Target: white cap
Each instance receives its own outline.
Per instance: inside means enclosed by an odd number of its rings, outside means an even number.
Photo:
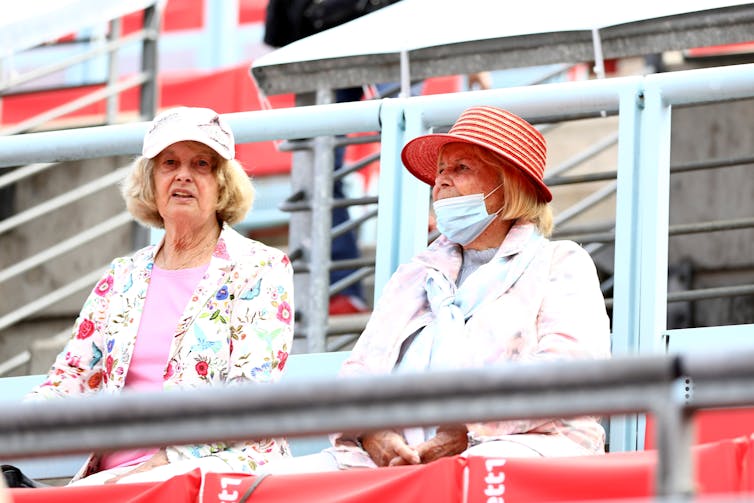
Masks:
[[[234,158],[235,154],[234,137],[232,131],[225,121],[213,110],[206,108],[179,107],[167,110],[156,116],[144,138],[142,152],[143,156],[150,159],[155,157],[168,146],[181,141],[194,141],[202,143],[213,149],[222,157],[229,160]]]

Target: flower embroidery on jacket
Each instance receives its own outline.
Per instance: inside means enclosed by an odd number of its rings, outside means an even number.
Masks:
[[[77,335],[77,339],[86,339],[91,336],[94,332],[95,328],[94,323],[88,319],[84,319],[81,323]]]
[[[102,380],[102,374],[99,372],[97,372],[90,376],[87,382],[88,387],[93,390],[99,388]]]
[[[66,362],[69,366],[74,367],[80,368],[80,356],[76,355],[72,355],[70,351],[68,353],[67,351],[65,358],[66,358]]]
[[[111,355],[108,355],[105,362],[105,365],[106,373],[111,375],[113,366],[116,362]]]
[[[212,256],[227,260],[231,259],[230,258],[227,251],[226,244],[223,238],[220,238],[218,241]]]
[[[268,361],[258,367],[252,368],[251,373],[252,377],[258,378],[261,377],[265,379],[269,378],[271,374],[272,366],[271,362]]]
[[[106,295],[108,291],[112,288],[113,282],[113,277],[109,275],[107,277],[102,279],[96,286],[95,291],[97,295],[102,296]]]
[[[229,294],[227,285],[223,285],[218,291],[215,297],[218,300],[224,300],[228,297],[228,293]]]
[[[292,311],[290,305],[286,302],[282,302],[278,305],[277,314],[277,319],[290,325],[292,318]]]
[[[163,380],[168,380],[174,374],[173,365],[173,361],[171,360],[166,367],[166,368],[163,375]]]
[[[277,354],[278,361],[277,368],[282,371],[284,369],[289,353],[282,351],[278,351]]]
[[[209,365],[207,361],[203,360],[199,360],[196,364],[195,367],[196,373],[200,376],[204,378],[206,378],[209,367]]]

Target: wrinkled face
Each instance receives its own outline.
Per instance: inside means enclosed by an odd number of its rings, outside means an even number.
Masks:
[[[193,225],[201,225],[216,218],[216,213],[219,189],[215,173],[218,162],[218,155],[210,148],[201,143],[190,141],[182,141],[169,146],[155,157],[154,178],[155,194],[157,209],[166,223],[172,222]]]
[[[471,145],[464,143],[450,143],[442,148],[439,156],[435,182],[432,192],[433,199],[437,200],[480,193],[487,195],[503,182],[502,170],[481,161]],[[491,194],[486,200],[487,209],[490,214],[495,212],[501,208],[503,203],[503,191],[500,189]]]

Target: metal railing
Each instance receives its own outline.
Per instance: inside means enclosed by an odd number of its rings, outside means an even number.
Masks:
[[[662,334],[666,334],[665,315],[668,301],[673,298],[667,291],[667,256],[668,226],[670,109],[675,106],[754,97],[750,79],[754,65],[739,66],[612,79],[410,98],[311,106],[226,115],[239,143],[314,138],[315,168],[316,179],[311,185],[311,223],[309,247],[304,251],[310,264],[328,264],[330,259],[315,243],[331,239],[327,191],[332,185],[332,136],[356,132],[381,131],[380,196],[378,203],[378,243],[375,269],[376,297],[394,269],[426,245],[429,196],[427,187],[405,175],[399,160],[400,148],[412,137],[451,123],[463,109],[478,102],[503,106],[537,124],[551,124],[584,118],[617,115],[619,122],[613,313],[613,350],[616,355],[662,352]],[[45,132],[0,138],[0,166],[139,153],[146,123],[106,126],[61,132]],[[316,289],[321,305],[313,305],[315,315],[306,322],[309,337],[312,327],[324,334],[326,326],[327,277],[319,271],[321,283],[299,293],[303,297]],[[637,421],[628,420],[625,424],[611,423],[611,445],[616,449],[637,448]],[[714,337],[715,327],[702,329]],[[751,326],[741,326],[738,331],[751,331]]]
[[[692,452],[692,415],[700,409],[754,405],[754,352],[745,352],[692,355],[663,355],[624,357],[608,360],[545,362],[407,375],[374,376],[346,379],[303,379],[263,386],[245,385],[208,390],[127,393],[117,396],[94,396],[85,400],[66,400],[18,404],[0,409],[0,458],[29,457],[208,442],[261,439],[271,436],[303,436],[341,431],[365,431],[373,429],[515,419],[607,415],[646,412],[655,415],[658,459],[655,475],[657,496],[691,497],[696,490]]]
[[[356,231],[365,223],[376,219],[378,198],[374,196],[352,197],[333,200],[322,185],[324,164],[318,164],[317,143],[312,140],[283,141],[279,146],[280,150],[303,153],[294,159],[298,187],[279,208],[292,214],[289,256],[293,262],[294,270],[298,275],[296,285],[297,291],[306,291],[307,295],[297,303],[297,337],[306,338],[308,350],[314,352],[342,348],[355,341],[365,326],[368,317],[363,316],[335,322],[326,313],[327,299],[359,281],[374,278],[375,263],[374,259],[322,260],[330,251],[330,243],[345,232]],[[332,228],[328,237],[321,228],[315,233],[311,232],[312,212],[315,205],[319,207],[371,207],[363,210],[361,215]],[[554,175],[577,167],[617,143],[617,135],[612,135],[605,141],[601,141],[554,171]],[[332,182],[340,180],[381,158],[378,152],[345,164],[337,171],[332,173]],[[561,78],[569,72],[573,65],[553,65],[540,75],[527,82],[522,82],[520,86],[531,86]],[[378,131],[374,134],[331,138],[333,148],[380,142],[381,137]],[[370,99],[396,98],[401,90],[401,84],[380,85],[377,95]],[[352,272],[326,289],[321,288],[329,271],[353,268]],[[559,217],[564,221],[583,212],[583,208],[575,207],[568,216],[565,212]],[[333,98],[325,90],[317,95],[316,100],[328,102]],[[308,258],[311,250],[320,250],[313,253],[319,258],[315,261]],[[330,338],[335,335],[339,336],[334,347],[330,342]],[[319,312],[325,306],[325,325]],[[315,203],[314,186],[321,195]],[[544,130],[556,128],[556,124],[543,126]],[[301,101],[305,102],[312,97],[300,96]],[[309,279],[309,274],[314,274],[314,284]],[[344,340],[343,335],[350,336]]]
[[[20,90],[21,86],[75,66],[105,56],[107,63],[107,79],[99,83],[105,87],[91,91],[80,97],[26,119],[18,124],[0,129],[0,135],[11,135],[30,131],[51,121],[105,99],[107,103],[104,123],[113,123],[117,116],[119,96],[126,90],[138,88],[140,96],[139,105],[140,117],[145,120],[154,116],[157,100],[157,40],[159,36],[160,16],[156,1],[143,10],[143,29],[121,37],[121,17],[115,18],[109,21],[109,31],[106,41],[99,43],[95,40],[83,40],[88,47],[83,51],[68,57],[8,78],[0,83],[0,100],[3,96],[18,92],[35,92]],[[124,48],[139,43],[142,47],[141,71],[122,80],[118,70],[118,53]]]
[[[66,26],[75,31],[91,29],[87,22],[108,23],[108,32],[105,37],[81,38],[59,44],[62,48],[78,50],[66,50],[63,58],[56,58],[43,66],[34,67],[21,73],[9,73],[0,83],[0,100],[18,94],[43,93],[71,85],[63,82],[56,86],[29,86],[43,79],[86,63],[104,61],[106,79],[101,82],[85,82],[86,86],[99,83],[99,87],[77,98],[6,127],[0,129],[0,135],[16,135],[42,127],[53,128],[51,121],[103,100],[107,103],[105,115],[98,123],[112,124],[117,121],[119,96],[129,89],[139,88],[138,114],[143,121],[155,116],[157,101],[157,44],[161,14],[159,2],[146,0],[138,3],[132,1],[130,10],[139,9],[143,14],[143,28],[132,33],[121,36],[121,17],[106,19],[112,15],[125,15],[129,13],[129,5],[102,5],[103,13],[87,13],[84,20],[77,20],[73,12],[66,12]],[[134,224],[128,212],[121,212],[87,229],[0,270],[0,284],[55,259],[66,256],[88,242],[104,236],[121,226]],[[113,187],[125,176],[124,167],[81,185],[0,221],[0,235],[6,234],[32,221],[46,217],[103,190]],[[101,272],[97,268],[17,309],[0,314],[0,332],[66,299],[94,282]],[[0,188],[13,191],[18,183],[62,167],[57,163],[18,163],[16,169],[0,175]],[[141,52],[139,72],[125,77],[119,73],[119,61],[124,49],[132,49],[137,45]],[[0,376],[30,361],[30,355],[28,349],[0,364]],[[22,47],[22,55],[39,49]],[[49,50],[51,46],[48,42],[42,50]],[[84,7],[71,5],[71,9]],[[45,37],[41,32],[35,37]]]

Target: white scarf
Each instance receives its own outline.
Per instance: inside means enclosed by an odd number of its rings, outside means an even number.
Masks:
[[[503,295],[518,279],[547,240],[535,231],[520,253],[510,257],[498,257],[481,266],[468,277],[459,288],[440,270],[432,268],[428,270],[425,288],[434,319],[418,333],[395,368],[395,372],[416,372],[428,370],[444,370],[475,366],[482,355],[469,354],[469,345],[466,340],[465,323],[482,304],[496,299]],[[434,429],[410,428],[403,433],[411,446],[434,435]]]

